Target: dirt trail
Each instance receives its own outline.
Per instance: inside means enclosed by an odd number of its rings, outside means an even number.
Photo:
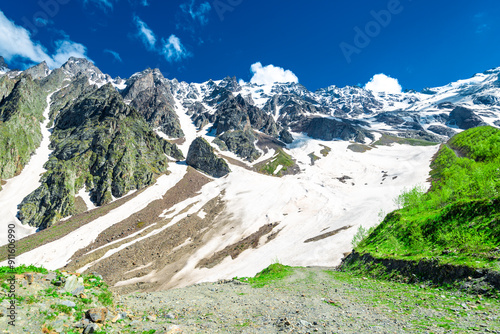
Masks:
[[[150,293],[134,294],[122,297],[120,302],[123,307],[143,316],[146,321],[136,322],[127,328],[141,332],[154,329],[161,333],[180,330],[184,333],[276,333],[280,332],[303,333],[454,333],[480,332],[500,333],[500,302],[450,291],[443,291],[425,286],[408,285],[353,277],[343,273],[329,271],[324,268],[298,268],[293,275],[282,281],[272,283],[262,288],[253,288],[248,284],[237,281],[223,281],[216,283],[205,283],[181,289]]]

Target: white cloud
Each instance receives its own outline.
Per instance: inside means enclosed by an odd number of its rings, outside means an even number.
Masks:
[[[299,82],[298,78],[292,71],[288,70],[284,70],[283,68],[272,65],[268,65],[263,68],[262,63],[258,62],[251,65],[251,69],[253,76],[250,81],[251,83],[260,84],[271,84],[277,82],[285,83],[290,82],[297,83]]]
[[[108,53],[113,56],[114,59],[119,62],[123,62],[123,61],[119,53],[108,49],[103,50],[104,53]]]
[[[86,48],[81,44],[73,42],[68,38],[61,40],[55,42],[56,49],[54,55],[49,55],[47,50],[44,46],[37,42],[32,41],[30,34],[25,28],[18,26],[12,21],[7,18],[1,10],[0,13],[0,54],[8,61],[14,59],[18,59],[23,62],[36,63],[46,61],[48,66],[51,68],[59,67],[66,62],[68,58],[72,56],[82,58],[86,58]]]
[[[138,35],[145,45],[149,50],[154,50],[155,48],[156,40],[156,36],[152,30],[148,27],[148,25],[137,16],[134,16],[134,23],[135,23],[138,30]]]
[[[137,35],[143,42],[148,50],[155,52],[162,56],[164,56],[167,61],[171,62],[175,62],[180,61],[191,56],[191,53],[188,52],[178,37],[172,34],[168,39],[161,39],[161,43],[157,43],[157,39],[155,34],[148,26],[148,25],[137,16],[134,16],[134,21],[139,31],[138,31]]]
[[[402,88],[397,79],[388,76],[382,73],[373,76],[368,83],[365,84],[364,88],[371,91],[376,92],[380,92],[391,93],[393,94],[402,92]]]
[[[186,14],[190,15],[190,16],[194,21],[198,21],[202,25],[206,25],[208,22],[208,14],[211,10],[211,6],[208,2],[204,2],[202,3],[198,6],[196,6],[195,1],[196,0],[192,0],[188,3],[185,3],[180,5],[181,10]]]
[[[169,62],[174,62],[179,61],[192,55],[185,49],[185,48],[178,37],[172,34],[167,40],[163,40],[163,48],[162,53]]]

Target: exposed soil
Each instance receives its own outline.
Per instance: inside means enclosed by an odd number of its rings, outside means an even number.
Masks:
[[[353,226],[347,225],[349,226],[345,226],[330,232],[324,233],[312,238],[305,240],[304,243],[306,243],[318,241],[335,235],[339,233],[352,227]]]
[[[272,232],[275,227],[279,225],[279,223],[271,223],[263,226],[256,232],[236,243],[228,246],[221,251],[218,252],[211,257],[203,259],[197,264],[196,268],[213,268],[218,264],[223,261],[223,259],[229,256],[233,259],[237,258],[244,250],[252,248],[254,249],[258,247],[260,243],[262,237]],[[272,238],[268,238],[263,242],[266,243],[276,237],[277,233],[273,233]]]

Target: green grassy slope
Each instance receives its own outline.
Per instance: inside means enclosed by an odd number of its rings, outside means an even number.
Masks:
[[[42,137],[40,124],[43,120],[43,112],[46,105],[46,94],[42,92],[38,84],[36,83],[28,76],[17,79],[9,79],[6,75],[0,79],[0,179],[7,179],[19,174],[30,159],[31,156],[40,144]]]
[[[355,249],[359,253],[369,253],[376,258],[385,258],[415,260],[430,258],[443,264],[466,265],[475,268],[486,268],[500,271],[500,222],[500,130],[492,127],[477,127],[456,135],[446,144],[440,148],[431,165],[432,188],[426,193],[421,188],[417,187],[401,194],[396,201],[400,209],[387,215],[383,222],[364,239]]]

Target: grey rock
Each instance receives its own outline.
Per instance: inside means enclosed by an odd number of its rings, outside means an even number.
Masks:
[[[83,278],[75,276],[76,275],[72,275],[67,278],[67,279],[63,289],[64,292],[72,293],[71,294],[76,296],[80,294],[84,291]]]
[[[126,100],[131,100],[130,105],[140,113],[153,128],[158,128],[168,136],[175,138],[180,138],[184,136],[175,108],[175,101],[171,91],[170,83],[166,80],[158,69],[153,70],[149,69],[134,76],[127,81],[127,87],[122,94]]]
[[[368,131],[354,125],[347,121],[341,121],[329,118],[316,117],[307,119],[301,122],[294,127],[294,131],[299,132],[304,132],[309,136],[313,138],[324,140],[342,139],[343,140],[353,140],[357,142],[364,143],[367,137],[373,139],[373,135]]]
[[[45,61],[28,69],[23,72],[23,75],[30,75],[34,81],[35,80],[45,78],[49,73],[50,70]],[[0,67],[1,69],[1,65],[0,63]]]
[[[90,323],[92,324],[87,325],[82,333],[87,334],[95,333],[100,331],[100,327],[96,324],[94,323]]]
[[[1,55],[0,57],[0,70],[2,70],[2,69],[6,71],[8,70],[8,65],[6,64],[5,60]]]
[[[279,137],[279,139],[285,143],[287,144],[291,144],[292,143],[294,139],[290,132],[286,129],[284,129],[280,132]]]
[[[76,305],[74,302],[66,300],[63,300],[58,303],[61,305],[62,305],[73,308],[77,306]]]
[[[450,138],[456,134],[456,133],[457,132],[450,128],[445,126],[436,125],[432,125],[428,127],[428,131],[430,131],[435,133],[439,135],[450,137]]]
[[[476,114],[473,110],[463,107],[457,107],[450,112],[449,120],[449,124],[458,126],[461,129],[466,130],[478,126],[487,125],[482,119],[481,117]]]
[[[234,97],[229,92],[227,98],[217,106],[216,119],[214,123],[214,127],[217,136],[229,130],[244,130],[249,126],[252,128],[263,132],[274,137],[278,137],[278,127],[272,116],[261,109],[250,104],[240,95]]]
[[[227,175],[230,171],[229,167],[225,160],[216,156],[214,150],[206,140],[200,137],[198,137],[191,143],[187,157],[186,162],[188,165],[205,173],[209,175],[218,178]]]
[[[106,317],[108,312],[107,308],[92,308],[94,309],[89,309],[86,313],[86,318],[95,323],[103,323],[106,321]]]
[[[228,150],[238,155],[238,156],[251,162],[259,158],[261,154],[256,148],[254,144],[256,140],[252,130],[248,129],[244,130],[228,131],[217,137],[214,141],[222,150]]]

